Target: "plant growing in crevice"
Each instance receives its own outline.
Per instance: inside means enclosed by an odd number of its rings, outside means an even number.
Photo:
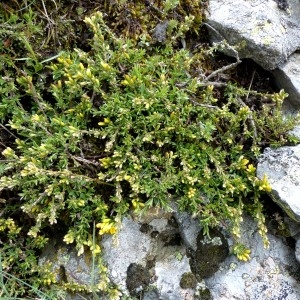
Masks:
[[[100,235],[115,233],[123,216],[130,211],[142,212],[153,206],[169,207],[171,201],[176,201],[179,207],[190,212],[200,220],[207,234],[212,226],[225,225],[237,241],[234,252],[244,260],[249,252],[239,244],[240,230],[243,212],[248,211],[256,218],[259,230],[266,247],[268,243],[262,205],[259,200],[261,193],[271,191],[266,177],[260,180],[256,177],[255,161],[262,146],[286,143],[289,139],[287,133],[295,122],[282,119],[280,108],[286,93],[267,94],[251,91],[230,83],[224,84],[217,92],[213,82],[201,79],[195,66],[201,66],[206,54],[204,50],[198,55],[192,55],[187,49],[177,49],[172,38],[159,46],[148,43],[144,34],[139,41],[116,35],[106,24],[102,14],[98,12],[85,19],[93,34],[89,52],[78,49],[61,53],[56,62],[48,66],[53,78],[52,84],[47,88],[36,79],[37,70],[31,73],[30,68],[22,70],[15,80],[1,81],[1,88],[6,97],[0,108],[1,127],[10,134],[9,143],[2,152],[0,187],[3,194],[15,191],[21,197],[12,203],[1,203],[0,234],[7,236],[2,257],[3,270],[18,273],[23,266],[25,276],[43,274],[36,285],[55,283],[55,278],[37,266],[36,255],[29,265],[28,251],[41,248],[47,241],[47,229],[58,223],[69,228],[63,237],[66,243],[75,243],[79,256],[87,249],[98,255],[102,247],[95,247],[95,237],[91,233],[94,223]],[[110,283],[99,255],[100,280],[93,288],[117,295],[117,290]],[[252,111],[245,100],[250,93],[259,100],[268,99],[259,111]],[[13,212],[17,209],[30,221],[26,225],[15,220]],[[10,265],[15,258],[26,254],[23,262]],[[69,284],[61,284],[65,288],[77,288]],[[15,91],[13,98],[9,97],[11,91]]]

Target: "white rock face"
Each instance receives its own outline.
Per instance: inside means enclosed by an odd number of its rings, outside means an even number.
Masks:
[[[282,65],[277,69],[273,71],[273,73],[277,81],[278,86],[283,89],[289,93],[289,98],[290,102],[294,105],[296,109],[300,109],[300,53],[296,52],[290,56],[287,62]],[[300,2],[299,5],[300,7]]]
[[[137,264],[146,268],[151,276],[149,288],[146,288],[141,294],[144,299],[164,299],[168,300],[187,299],[194,299],[195,290],[191,289],[182,289],[180,286],[180,281],[183,274],[191,271],[185,249],[185,245],[176,244],[176,237],[179,236],[177,225],[174,227],[170,225],[168,219],[164,218],[154,219],[147,223],[148,228],[147,232],[141,232],[141,224],[129,218],[125,218],[122,222],[122,228],[115,237],[109,236],[103,241],[103,247],[104,259],[107,264],[110,278],[127,296],[129,292],[126,285],[128,274],[128,267],[132,264]]]
[[[122,290],[126,290],[126,284],[127,270],[130,264],[135,263],[141,264],[145,264],[147,255],[151,252],[153,246],[149,237],[141,232],[139,224],[135,222],[128,218],[124,218],[122,223],[122,227],[118,234],[113,236],[107,235],[103,241],[102,246],[104,250],[104,258],[109,267],[110,276],[112,280],[115,284],[119,285]]]
[[[300,5],[298,0],[293,0],[287,1],[289,8],[285,10],[280,8],[274,0],[209,0],[209,12],[207,15],[208,28],[212,42],[219,42],[224,39],[232,46],[236,47],[241,58],[250,58],[267,70],[273,70],[286,61],[290,55],[300,48]]]
[[[294,276],[298,271],[299,267],[292,250],[285,244],[283,240],[268,233],[270,244],[269,249],[264,249],[262,241],[257,231],[255,222],[250,218],[244,216],[244,222],[242,226],[242,237],[243,241],[251,250],[251,261],[243,263],[239,261],[233,256],[228,257],[220,267],[219,271],[215,273],[212,277],[206,280],[206,285],[212,293],[213,299],[220,300],[230,300],[234,299],[239,300],[263,300],[268,299],[273,300],[277,299],[294,300],[300,299],[300,287]]]
[[[260,156],[257,168],[257,177],[262,178],[266,174],[272,188],[271,196],[276,203],[294,220],[300,222],[300,171],[300,145],[290,147],[283,147],[276,149],[267,148],[261,156]]]
[[[142,224],[129,218],[124,218],[122,222],[122,228],[114,238],[110,236],[106,237],[102,245],[102,249],[111,281],[117,284],[123,295],[129,295],[128,284],[128,270],[133,264],[139,266],[135,270],[143,269],[144,273],[134,274],[137,291],[142,291],[137,299],[150,300],[182,300],[204,299],[215,300],[263,300],[268,299],[275,300],[279,299],[292,300],[300,299],[300,286],[295,278],[300,269],[293,250],[285,244],[284,240],[269,233],[270,248],[264,250],[262,240],[257,231],[257,225],[250,217],[244,216],[241,233],[242,242],[251,249],[251,260],[245,263],[237,260],[235,256],[231,255],[221,262],[217,271],[212,276],[197,283],[196,277],[194,286],[189,288],[181,286],[182,274],[192,274],[190,265],[191,257],[187,250],[191,246],[189,241],[186,245],[183,238],[179,244],[173,241],[179,232],[182,237],[195,235],[195,240],[201,228],[189,215],[176,212],[178,224],[170,223],[170,219],[154,219],[147,223]],[[40,260],[41,265],[51,260],[54,269],[64,268],[67,282],[91,283],[92,264],[87,263],[91,258],[85,254],[78,257],[75,249],[68,249],[62,244],[49,243]],[[68,300],[80,300],[80,295],[69,295]],[[140,278],[144,274],[148,276],[147,286],[141,286],[145,282]],[[296,254],[298,261],[300,256],[300,245],[297,241]],[[91,295],[84,295],[85,299],[92,299]],[[227,243],[232,246],[233,242],[230,238]],[[198,296],[196,296],[206,291],[205,295]],[[136,299],[130,295],[128,299]],[[103,300],[108,298],[100,295]]]

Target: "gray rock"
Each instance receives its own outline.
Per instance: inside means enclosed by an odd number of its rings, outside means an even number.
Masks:
[[[290,218],[287,216],[285,216],[284,219],[284,223],[287,227],[288,233],[289,231],[289,236],[290,236],[296,239],[297,238],[300,236],[300,223],[294,221]]]
[[[270,245],[269,249],[264,249],[262,240],[258,233],[256,224],[250,217],[244,216],[244,222],[242,226],[241,237],[243,241],[251,250],[251,260],[247,262],[240,262],[233,256],[229,256],[221,265],[218,271],[212,276],[205,280],[206,284],[213,296],[213,299],[220,300],[230,300],[234,299],[243,300],[245,299],[250,300],[280,299],[293,300],[300,299],[300,286],[296,275],[299,271],[299,266],[296,260],[292,249],[287,246],[281,238],[268,234]]]
[[[298,262],[300,262],[300,238],[298,239],[297,239],[295,247],[295,255]]]
[[[124,218],[121,229],[116,236],[109,236],[104,239],[103,246],[104,259],[107,264],[110,278],[113,283],[117,284],[124,294],[133,296],[144,299],[164,299],[168,300],[187,299],[194,299],[195,290],[191,289],[184,289],[180,287],[180,281],[183,273],[190,272],[189,259],[186,254],[185,247],[182,243],[178,229],[178,226],[170,214],[161,214],[169,218],[152,218],[148,215],[144,218],[139,218],[137,222],[129,218]]]
[[[214,0],[210,0],[209,11],[207,15],[207,21],[211,42],[219,42],[224,39],[232,46],[237,47],[240,58],[250,58],[267,70],[273,70],[286,61],[290,55],[300,48],[300,6],[298,0],[289,0],[287,3],[289,9],[281,9],[285,7],[277,4],[274,0]],[[227,49],[222,49],[225,53],[230,54]]]
[[[294,109],[300,109],[300,53],[296,52],[289,57],[287,62],[282,65],[277,69],[272,72],[277,81],[278,86],[286,91],[289,95],[289,101],[295,106]],[[300,19],[300,14],[299,17]],[[299,31],[300,33],[300,28]]]
[[[113,283],[119,286],[121,290],[126,291],[126,280],[128,267],[132,264],[138,264],[144,266],[146,266],[148,256],[153,251],[153,244],[150,237],[146,234],[140,231],[140,225],[129,218],[124,218],[121,228],[117,235],[112,236],[110,235],[105,236],[103,240],[102,245],[104,256],[104,260],[107,264],[109,269],[109,275]]]
[[[189,264],[189,260],[185,253],[178,250],[173,249],[173,251],[168,254],[164,256],[164,258],[156,262],[155,268],[155,272],[157,279],[155,284],[160,292],[160,299],[170,300],[174,300],[183,299],[190,300],[194,299],[194,295],[195,291],[192,289],[185,289],[180,286],[180,282],[183,274],[187,272],[191,272]]]
[[[40,256],[39,264],[45,268],[49,268],[56,276],[56,282],[61,283],[75,284],[84,285],[91,288],[99,281],[99,274],[97,268],[93,268],[92,256],[90,252],[85,252],[84,255],[78,256],[77,251],[72,245],[67,245],[59,239],[52,239],[47,245]],[[84,293],[70,293],[66,292],[64,298],[67,300],[78,300],[83,298],[88,300],[93,298]]]
[[[293,135],[299,139],[300,139],[300,125],[296,125],[294,129],[290,131],[290,134]]]
[[[103,257],[107,264],[110,279],[112,284],[117,284],[125,299],[135,299],[152,300],[156,299],[171,300],[183,299],[187,300],[198,299],[217,300],[230,299],[248,299],[252,300],[263,299],[300,299],[300,286],[293,276],[298,272],[299,265],[296,260],[293,251],[285,244],[284,240],[269,234],[270,248],[264,250],[262,241],[257,232],[256,223],[250,218],[245,215],[240,238],[251,250],[252,260],[246,263],[238,261],[233,255],[227,256],[228,252],[227,243],[220,232],[212,230],[209,239],[200,232],[199,224],[190,217],[192,222],[187,221],[189,215],[185,215],[184,223],[195,227],[191,232],[197,232],[197,247],[193,257],[187,253],[186,245],[176,237],[182,224],[177,225],[173,218],[167,214],[168,218],[153,219],[148,216],[143,220],[135,221],[130,218],[124,218],[119,232],[114,236],[108,236],[104,238],[102,246]],[[53,265],[58,271],[60,267],[64,268],[64,274],[58,274],[58,281],[65,280],[69,282],[85,283],[92,284],[92,272],[91,257],[88,252],[78,257],[75,249],[62,243],[51,242],[45,250],[40,260],[41,266],[52,259]],[[203,277],[211,276],[199,282],[199,265],[205,264],[214,259],[212,253],[215,247],[220,247],[220,251],[224,254],[217,264],[212,265],[213,270],[209,270]],[[74,300],[80,299],[80,295],[70,295],[65,299]],[[229,239],[228,244],[233,245],[234,241]],[[88,295],[81,295],[88,299],[93,299]],[[107,299],[102,294],[99,299]],[[206,246],[214,247],[205,250]],[[223,250],[220,245],[225,245]]]
[[[164,21],[164,22],[157,24],[153,31],[152,38],[156,41],[160,43],[164,43],[166,39],[168,25],[169,23],[169,21]]]
[[[174,212],[174,216],[178,224],[180,233],[181,236],[187,249],[191,249],[196,252],[197,246],[197,237],[202,227],[201,228],[200,223],[197,218],[193,218],[186,212],[178,212],[176,209]]]
[[[272,189],[271,195],[273,199],[287,214],[290,217],[294,220],[300,222],[300,204],[299,200],[300,190],[300,145],[297,146],[283,147],[276,149],[266,148],[263,154],[260,156],[257,168],[257,175],[261,180],[265,174],[266,174]]]

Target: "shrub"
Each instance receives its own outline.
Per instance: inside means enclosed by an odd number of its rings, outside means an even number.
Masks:
[[[52,77],[50,86],[46,86],[46,72],[37,77],[39,70],[28,67],[18,74],[16,79],[11,75],[5,80],[1,80],[1,91],[4,96],[0,109],[0,119],[8,124],[2,126],[10,135],[2,154],[0,188],[3,194],[10,195],[15,191],[19,196],[17,200],[9,197],[1,206],[0,232],[3,244],[2,265],[3,269],[24,277],[40,274],[38,281],[35,276],[31,282],[37,286],[55,282],[53,274],[44,273],[37,265],[36,250],[42,248],[47,241],[47,229],[58,223],[68,228],[63,240],[67,243],[75,243],[79,255],[89,248],[95,254],[101,250],[93,241],[92,228],[95,223],[100,235],[115,233],[123,215],[131,211],[142,212],[153,206],[160,206],[168,209],[171,201],[175,201],[181,209],[186,210],[199,219],[207,234],[210,227],[222,225],[227,227],[236,240],[238,246],[233,249],[238,257],[248,258],[248,250],[239,243],[241,218],[246,210],[256,218],[259,230],[266,246],[268,245],[262,205],[259,199],[261,193],[271,191],[267,179],[260,180],[256,177],[255,161],[263,144],[282,144],[288,141],[287,132],[294,124],[289,120],[283,120],[280,112],[282,102],[286,95],[283,91],[277,94],[264,94],[247,90],[231,83],[218,90],[211,84],[200,77],[198,68],[210,52],[203,49],[194,56],[188,50],[177,48],[175,40],[169,37],[164,44],[153,45],[146,34],[136,41],[125,37],[118,37],[104,22],[102,14],[98,12],[85,20],[93,33],[90,52],[78,50],[61,52],[56,62],[48,66]],[[253,111],[246,103],[250,92],[257,101],[269,100],[257,111]],[[98,285],[98,289],[108,289],[108,279],[103,274],[102,280]],[[182,34],[182,25],[186,30],[191,23],[188,17],[178,28],[179,38]],[[23,258],[16,263],[17,256]]]

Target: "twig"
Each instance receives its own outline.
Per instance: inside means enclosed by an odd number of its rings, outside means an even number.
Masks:
[[[225,41],[226,40],[223,35],[221,35],[219,31],[217,31],[214,27],[209,24],[205,22],[203,24],[210,28],[212,30],[218,35],[221,40]]]
[[[220,108],[216,106],[205,104],[199,103],[191,99],[191,101],[194,105],[198,106],[202,106],[203,107],[215,109],[220,110]]]
[[[83,163],[86,164],[90,165],[90,164],[95,166],[99,166],[99,163],[95,162],[89,160],[84,158],[71,155],[70,155],[73,159]]]
[[[254,72],[253,72],[250,84],[248,90],[246,97],[246,99],[247,101],[250,93],[250,92],[253,82],[256,71],[255,69]]]
[[[208,81],[215,76],[220,73],[236,67],[237,65],[241,63],[241,61],[239,57],[238,51],[234,49],[220,33],[214,27],[207,23],[204,23],[204,24],[216,33],[221,39],[220,45],[221,44],[222,44],[229,49],[233,53],[235,58],[236,58],[236,62],[229,65],[223,67],[213,72],[208,76],[205,79],[205,81]]]
[[[211,85],[215,87],[226,87],[227,85],[227,83],[223,82],[210,81],[206,82],[206,81],[204,82],[198,82],[199,85],[204,86],[209,86]]]
[[[0,122],[0,127],[1,127],[16,139],[18,138],[9,130],[2,124]]]
[[[209,81],[210,79],[214,77],[218,74],[220,73],[236,67],[237,65],[241,63],[241,62],[238,57],[238,60],[236,62],[229,65],[223,67],[213,72],[208,76],[206,77],[205,81]]]

